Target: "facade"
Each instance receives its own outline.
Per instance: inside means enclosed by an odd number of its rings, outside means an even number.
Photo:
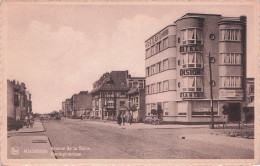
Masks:
[[[83,115],[90,116],[90,113],[92,109],[92,95],[87,91],[82,91],[78,94],[74,94],[71,99],[72,103],[71,102],[72,110],[72,115],[76,117],[79,117]]]
[[[254,78],[247,78],[246,81],[246,100],[248,104],[254,102]]]
[[[145,88],[132,88],[128,91],[127,95],[128,93],[129,106],[129,110],[127,111],[133,115],[133,119],[136,121],[143,121],[145,117]]]
[[[14,81],[7,80],[7,114],[8,118],[9,118],[16,121],[17,120],[24,120],[25,116],[26,116],[31,113],[32,113],[32,106],[31,95],[27,90],[26,92],[26,87],[24,83],[21,83],[21,85],[18,81],[12,80]]]
[[[221,15],[188,13],[154,35],[145,42],[146,52],[145,67],[146,65],[146,118],[151,117],[151,110],[162,108],[162,115],[163,121],[176,122],[187,122],[191,123],[202,122],[206,123],[211,121],[211,106],[213,107],[214,117],[214,121],[219,122],[226,121],[226,118],[231,121],[240,121],[242,118],[242,109],[244,105],[245,97],[246,59],[246,19],[244,16],[238,17],[222,17]],[[223,108],[227,108],[230,112],[229,116],[223,115]]]
[[[72,117],[73,115],[72,108],[71,99],[66,99],[65,102],[65,117]]]
[[[93,98],[92,101],[92,114],[91,116],[102,119],[106,119],[115,120],[119,114],[124,113],[129,116],[130,101],[133,96],[130,95],[137,95],[135,94],[128,95],[128,91],[132,89],[138,90],[137,96],[140,94],[138,89],[144,89],[145,83],[145,79],[142,77],[131,77],[126,69],[126,71],[113,71],[109,73],[104,73],[93,85],[93,89],[91,92]],[[142,103],[143,107],[138,106],[136,114],[136,118],[142,114],[139,115],[138,111],[144,110],[144,100],[137,99],[139,100],[131,100],[137,103]],[[143,96],[140,98],[144,98]]]

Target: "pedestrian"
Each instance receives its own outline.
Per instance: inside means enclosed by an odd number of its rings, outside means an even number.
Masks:
[[[129,120],[130,126],[132,124],[133,118],[133,116],[130,112]]]
[[[28,114],[25,118],[25,124],[28,129],[29,127],[29,123],[30,123],[29,119],[29,115]]]
[[[122,121],[121,114],[119,114],[117,118],[119,126],[121,126]]]
[[[30,127],[33,127],[34,121],[33,115],[31,113],[29,116]]]
[[[123,127],[125,125],[126,119],[126,115],[124,114],[122,115],[123,123]]]

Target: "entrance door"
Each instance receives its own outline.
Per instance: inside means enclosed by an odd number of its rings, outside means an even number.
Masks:
[[[240,121],[241,119],[241,111],[240,107],[241,109],[241,104],[239,103],[229,103],[229,111],[230,109],[229,121]]]

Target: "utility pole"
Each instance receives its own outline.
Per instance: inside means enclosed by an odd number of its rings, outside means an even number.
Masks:
[[[214,119],[213,104],[213,92],[212,87],[214,83],[213,84],[212,76],[211,63],[214,63],[215,59],[214,58],[210,56],[210,52],[209,55],[209,63],[210,77],[210,84],[209,82],[210,86],[210,99],[211,103],[210,101],[211,113],[211,128],[214,129]]]

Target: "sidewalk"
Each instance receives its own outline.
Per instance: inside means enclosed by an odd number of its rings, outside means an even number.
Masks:
[[[55,159],[55,157],[56,156],[52,155],[52,151],[50,143],[48,137],[44,136],[13,136],[7,139],[8,144],[7,146],[8,150],[7,155],[8,159]]]
[[[18,131],[14,130],[8,131],[8,133],[27,133],[40,132],[44,132],[45,130],[41,121],[35,121],[33,127],[31,128],[32,127],[27,128],[25,125],[24,127],[19,129]]]
[[[125,123],[125,127],[123,124],[120,126],[119,125],[116,121],[109,121],[91,120],[87,119],[85,120],[79,120],[82,121],[84,123],[89,123],[101,125],[113,127],[117,128],[128,129],[135,129],[139,130],[146,129],[173,129],[190,128],[209,128],[209,125],[188,125],[170,124],[156,125],[141,123],[133,123],[130,125],[129,123]],[[68,120],[73,120],[75,121],[77,119],[65,119]]]

